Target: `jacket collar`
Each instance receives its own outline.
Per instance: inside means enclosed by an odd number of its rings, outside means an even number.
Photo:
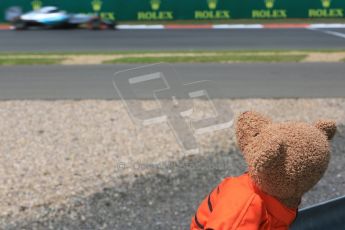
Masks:
[[[265,206],[266,207],[268,212],[277,219],[286,224],[286,225],[290,225],[294,220],[296,217],[297,213],[297,209],[293,209],[286,206],[279,201],[279,200],[272,196],[262,191],[257,187],[248,174],[247,172],[246,175],[248,179],[249,186],[253,189],[255,193],[259,195],[264,202]]]

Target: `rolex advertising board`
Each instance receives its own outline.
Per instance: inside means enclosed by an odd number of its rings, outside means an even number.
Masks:
[[[262,0],[264,1],[259,1],[257,2],[261,4],[256,4],[254,8],[252,9],[251,14],[251,18],[256,19],[271,19],[286,18],[288,17],[286,4],[284,5],[286,2],[278,0]]]
[[[344,16],[344,4],[340,4],[341,1],[324,0],[320,0],[321,4],[316,4],[309,8],[308,11],[308,17],[311,18],[343,18]],[[344,1],[341,2],[344,3]]]
[[[43,6],[53,5],[72,13],[98,14],[103,18],[121,21],[153,21],[182,20],[186,19],[191,20],[215,20],[238,19],[271,19],[294,18],[344,18],[345,0],[304,0],[300,1],[296,0],[76,0],[72,1],[68,0],[0,0],[0,22],[5,20],[6,11],[9,7],[16,6],[21,8],[22,12],[38,9]]]

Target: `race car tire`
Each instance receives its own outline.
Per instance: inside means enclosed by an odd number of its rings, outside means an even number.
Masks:
[[[18,19],[19,20],[15,20],[13,24],[15,30],[26,30],[27,28],[28,27],[26,22],[22,20]]]
[[[112,30],[116,30],[117,23],[115,22],[110,22],[106,24],[107,28],[107,29]]]
[[[101,29],[102,23],[100,19],[96,18],[92,20],[91,19],[90,25],[90,29],[94,30],[98,30]]]

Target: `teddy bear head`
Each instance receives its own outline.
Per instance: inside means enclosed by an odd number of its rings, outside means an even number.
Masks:
[[[273,123],[271,119],[256,112],[250,111],[240,115],[237,121],[236,134],[238,144],[248,165],[248,171],[250,176],[257,187],[266,193],[275,197],[289,207],[297,207],[303,194],[313,187],[321,178],[327,168],[330,157],[329,142],[333,137],[336,131],[336,125],[334,121],[326,120],[321,120],[312,125],[300,122],[293,122]]]

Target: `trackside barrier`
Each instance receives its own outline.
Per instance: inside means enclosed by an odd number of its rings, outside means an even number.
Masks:
[[[296,220],[290,230],[336,230],[345,229],[345,196],[342,197],[338,198],[328,201],[324,203],[300,210]]]

